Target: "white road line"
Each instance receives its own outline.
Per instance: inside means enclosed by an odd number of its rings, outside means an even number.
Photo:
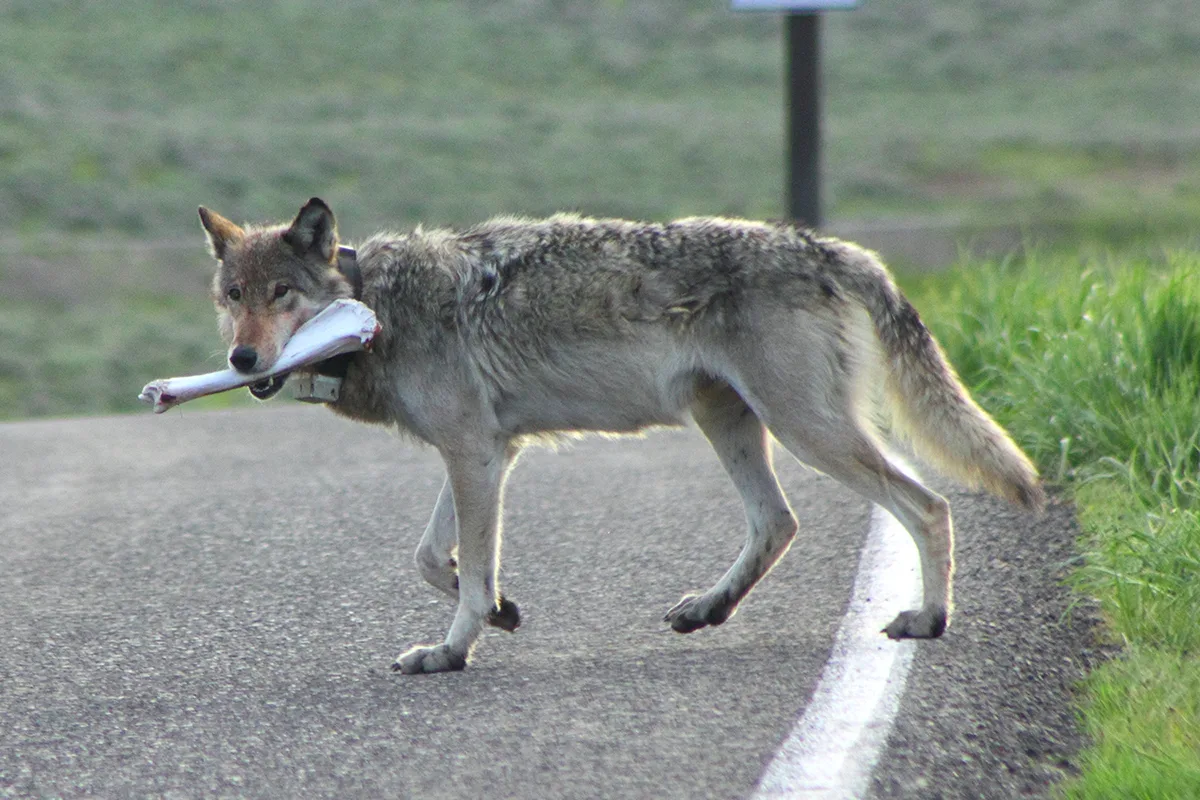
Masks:
[[[920,602],[920,572],[916,547],[906,530],[887,512],[875,506],[848,610],[836,635],[830,658],[807,708],[761,778],[753,798],[802,798],[808,800],[861,797],[865,792],[871,772],[881,752],[897,712],[914,649],[913,641],[890,642],[880,631],[899,611],[915,607]]]

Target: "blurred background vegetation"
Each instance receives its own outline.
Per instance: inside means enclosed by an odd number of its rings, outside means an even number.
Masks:
[[[562,209],[655,219],[712,213],[772,218],[782,216],[783,103],[781,22],[779,15],[732,13],[725,2],[369,2],[191,0],[187,3],[0,0],[0,418],[126,411],[146,379],[221,367],[222,357],[206,293],[210,271],[194,209],[202,203],[240,221],[288,218],[312,194],[330,201],[349,240],[385,227],[468,223],[498,213],[542,214]],[[866,1],[858,10],[825,15],[825,213],[834,231],[883,224],[967,231],[1000,224],[1036,237],[1110,245],[1189,240],[1200,217],[1200,19],[1191,0],[1134,4],[1117,0],[914,0],[903,4]],[[871,241],[891,258],[886,241]]]

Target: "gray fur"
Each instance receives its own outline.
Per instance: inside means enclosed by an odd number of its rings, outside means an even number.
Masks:
[[[1034,468],[1007,435],[969,398],[938,346],[872,252],[788,226],[717,218],[693,218],[658,224],[558,215],[541,221],[501,217],[462,231],[436,229],[375,235],[357,247],[365,301],[383,324],[372,350],[353,360],[333,410],[354,419],[394,426],[437,448],[446,463],[447,480],[416,554],[420,574],[459,605],[444,643],[415,647],[398,657],[395,668],[407,673],[462,669],[484,623],[514,629],[520,617],[497,585],[504,482],[524,445],[587,432],[622,434],[697,421],[745,501],[748,531],[745,547],[728,571],[707,593],[684,598],[665,618],[680,633],[723,623],[789,547],[798,524],[775,478],[769,447],[772,436],[796,457],[891,511],[913,536],[921,553],[925,598],[922,608],[901,614],[885,631],[891,638],[939,636],[951,607],[952,529],[947,502],[892,465],[873,423],[880,394],[919,450],[952,475],[1034,509],[1044,498]],[[273,347],[281,324],[289,326],[351,291],[329,263],[328,249],[337,245],[332,212],[314,198],[290,226],[240,229],[212,212],[201,212],[213,252],[223,255],[215,286],[245,285],[244,298],[268,295],[254,284],[293,274],[304,295],[280,323],[269,302],[234,307],[218,291],[215,295],[230,343],[256,347],[249,330]]]

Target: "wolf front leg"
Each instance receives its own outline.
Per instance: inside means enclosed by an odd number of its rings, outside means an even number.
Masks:
[[[421,575],[429,584],[456,600],[459,596],[459,580],[455,552],[457,548],[457,532],[453,490],[448,477],[442,488],[415,555],[416,564]],[[518,605],[500,595],[497,607],[488,612],[486,624],[511,632],[515,630],[521,623]]]
[[[458,542],[457,575],[458,609],[445,641],[438,645],[418,645],[401,654],[392,666],[394,670],[407,674],[429,673],[460,670],[465,667],[471,651],[489,615],[504,614],[497,580],[501,531],[500,513],[504,484],[516,453],[507,445],[492,448],[462,447],[447,448],[442,452],[447,468],[448,478],[427,533],[436,539],[444,529],[435,523],[446,518],[442,501],[448,491],[451,495]]]

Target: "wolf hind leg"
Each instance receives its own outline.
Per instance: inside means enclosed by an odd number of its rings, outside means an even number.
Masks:
[[[454,509],[452,488],[447,478],[438,496],[435,506],[415,554],[415,561],[420,573],[427,583],[454,599],[458,598],[457,562],[454,555],[457,544],[456,519]]]
[[[722,381],[699,391],[691,409],[694,419],[713,447],[744,502],[748,531],[745,543],[735,562],[712,588],[700,595],[688,595],[666,613],[664,618],[676,632],[688,633],[709,625],[720,625],[733,615],[738,605],[789,548],[797,530],[797,521],[781,490],[772,465],[769,435],[763,423],[733,388]]]
[[[907,530],[918,548],[922,572],[923,604],[921,608],[900,613],[883,631],[892,638],[938,638],[948,625],[952,598],[953,552],[953,532],[949,506],[945,499],[899,469],[869,435],[862,430],[851,414],[840,420],[823,418],[818,428],[795,418],[791,413],[772,417],[768,425],[776,437],[797,459],[833,478],[865,498],[889,511]]]

